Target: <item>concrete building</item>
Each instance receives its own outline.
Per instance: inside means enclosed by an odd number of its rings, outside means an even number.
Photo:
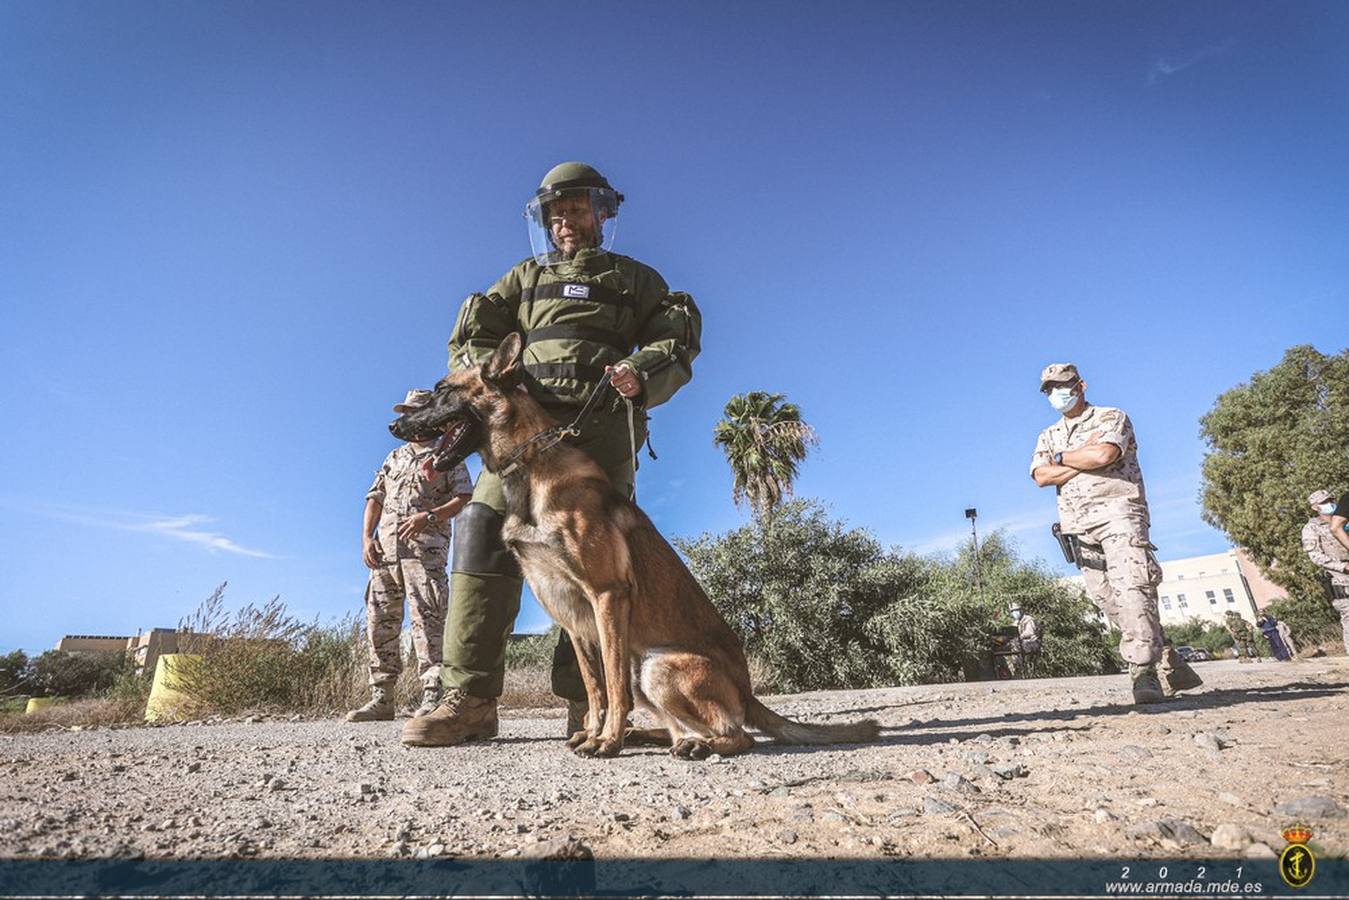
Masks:
[[[129,642],[134,639],[122,636],[82,635],[65,635],[57,643],[55,650],[72,654],[119,653],[128,650]]]
[[[1252,624],[1260,613],[1237,551],[1228,552],[1161,562],[1164,579],[1158,589],[1159,613],[1163,625],[1180,624],[1194,617],[1221,624],[1227,611],[1235,611]]]

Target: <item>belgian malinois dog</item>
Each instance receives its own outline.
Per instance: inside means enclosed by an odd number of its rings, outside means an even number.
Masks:
[[[508,510],[501,534],[545,610],[570,634],[587,691],[589,710],[583,727],[567,742],[579,755],[609,757],[618,754],[626,739],[669,743],[673,756],[690,759],[739,754],[754,746],[746,723],[785,743],[822,744],[873,741],[880,730],[874,720],[822,725],[800,724],[776,714],[754,697],[742,645],[676,553],[641,510],[613,488],[602,470],[586,453],[563,442],[565,432],[522,385],[522,338],[512,333],[484,365],[451,374],[437,384],[431,405],[402,416],[389,427],[400,440],[439,440],[430,465],[446,469],[478,451],[486,468],[502,476]],[[655,716],[663,728],[640,731],[625,728],[634,701]]]

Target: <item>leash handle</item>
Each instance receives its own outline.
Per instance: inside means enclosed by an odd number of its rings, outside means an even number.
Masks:
[[[592,413],[609,389],[613,388],[606,374],[596,386],[576,417],[565,429],[572,437],[579,436],[581,428],[586,418]]]

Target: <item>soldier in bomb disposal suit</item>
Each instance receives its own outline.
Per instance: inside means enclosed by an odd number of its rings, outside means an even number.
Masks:
[[[423,716],[435,709],[439,701],[443,635],[449,596],[446,570],[452,518],[468,503],[474,486],[463,463],[446,472],[437,472],[428,480],[422,466],[432,455],[434,442],[402,444],[387,456],[368,491],[363,523],[363,560],[371,570],[365,597],[370,655],[371,701],[346,715],[348,721],[388,720],[394,718],[394,690],[401,668],[400,638],[406,597],[409,601],[412,637],[424,694],[414,717]],[[392,409],[400,414],[425,406],[433,397],[429,390],[412,390]]]
[[[1337,505],[1336,498],[1327,490],[1317,490],[1307,498],[1316,513],[1304,526],[1301,535],[1301,543],[1309,558],[1328,575],[1332,594],[1332,605],[1340,615],[1345,649],[1349,653],[1349,550],[1336,537],[1334,531],[1343,503]],[[1339,530],[1343,535],[1343,525]]]
[[[1180,690],[1198,687],[1203,681],[1164,641],[1157,604],[1156,588],[1162,577],[1149,536],[1149,513],[1132,424],[1122,410],[1089,404],[1085,396],[1086,383],[1072,363],[1049,364],[1041,373],[1041,390],[1062,417],[1040,433],[1030,466],[1031,477],[1042,487],[1056,487],[1062,532],[1076,538],[1079,564],[1088,594],[1112,626],[1121,630],[1120,654],[1129,666],[1135,703],[1156,703]]]
[[[525,389],[562,425],[574,420],[598,385],[608,381],[616,393],[589,415],[572,443],[598,463],[620,494],[634,496],[636,450],[647,437],[647,411],[667,401],[692,378],[693,361],[700,351],[701,315],[691,295],[671,290],[656,269],[612,250],[618,210],[624,198],[597,169],[584,163],[566,162],[551,168],[525,208],[532,255],[511,268],[484,294],[471,294],[463,303],[449,341],[451,371],[483,364],[507,335],[518,331],[524,338]],[[492,738],[498,733],[497,699],[503,690],[506,643],[521,605],[522,573],[500,536],[506,507],[501,478],[484,470],[457,527],[451,583],[452,607],[446,630],[442,704],[430,714],[405,723],[400,739],[408,746],[436,747]],[[587,695],[566,633],[555,654],[552,677],[553,692],[569,701],[568,734],[580,729]]]

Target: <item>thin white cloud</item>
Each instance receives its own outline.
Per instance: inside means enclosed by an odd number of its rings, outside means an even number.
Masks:
[[[195,529],[190,526],[210,523],[212,519],[206,516],[193,514],[171,519],[150,522],[138,528],[129,529],[143,531],[200,545],[212,551],[222,551],[257,558],[276,558],[272,554],[242,546],[227,537],[217,533]]]
[[[124,510],[103,510],[91,512],[41,504],[17,504],[7,501],[2,505],[53,520],[95,528],[144,533],[194,544],[213,552],[223,552],[255,558],[276,559],[276,555],[241,545],[225,535],[199,527],[215,521],[212,517],[200,514],[171,515],[155,514]]]
[[[1226,55],[1235,49],[1237,42],[1231,38],[1222,42],[1203,47],[1187,56],[1179,58],[1156,58],[1148,69],[1147,82],[1150,86],[1157,84],[1163,80],[1206,60]]]

